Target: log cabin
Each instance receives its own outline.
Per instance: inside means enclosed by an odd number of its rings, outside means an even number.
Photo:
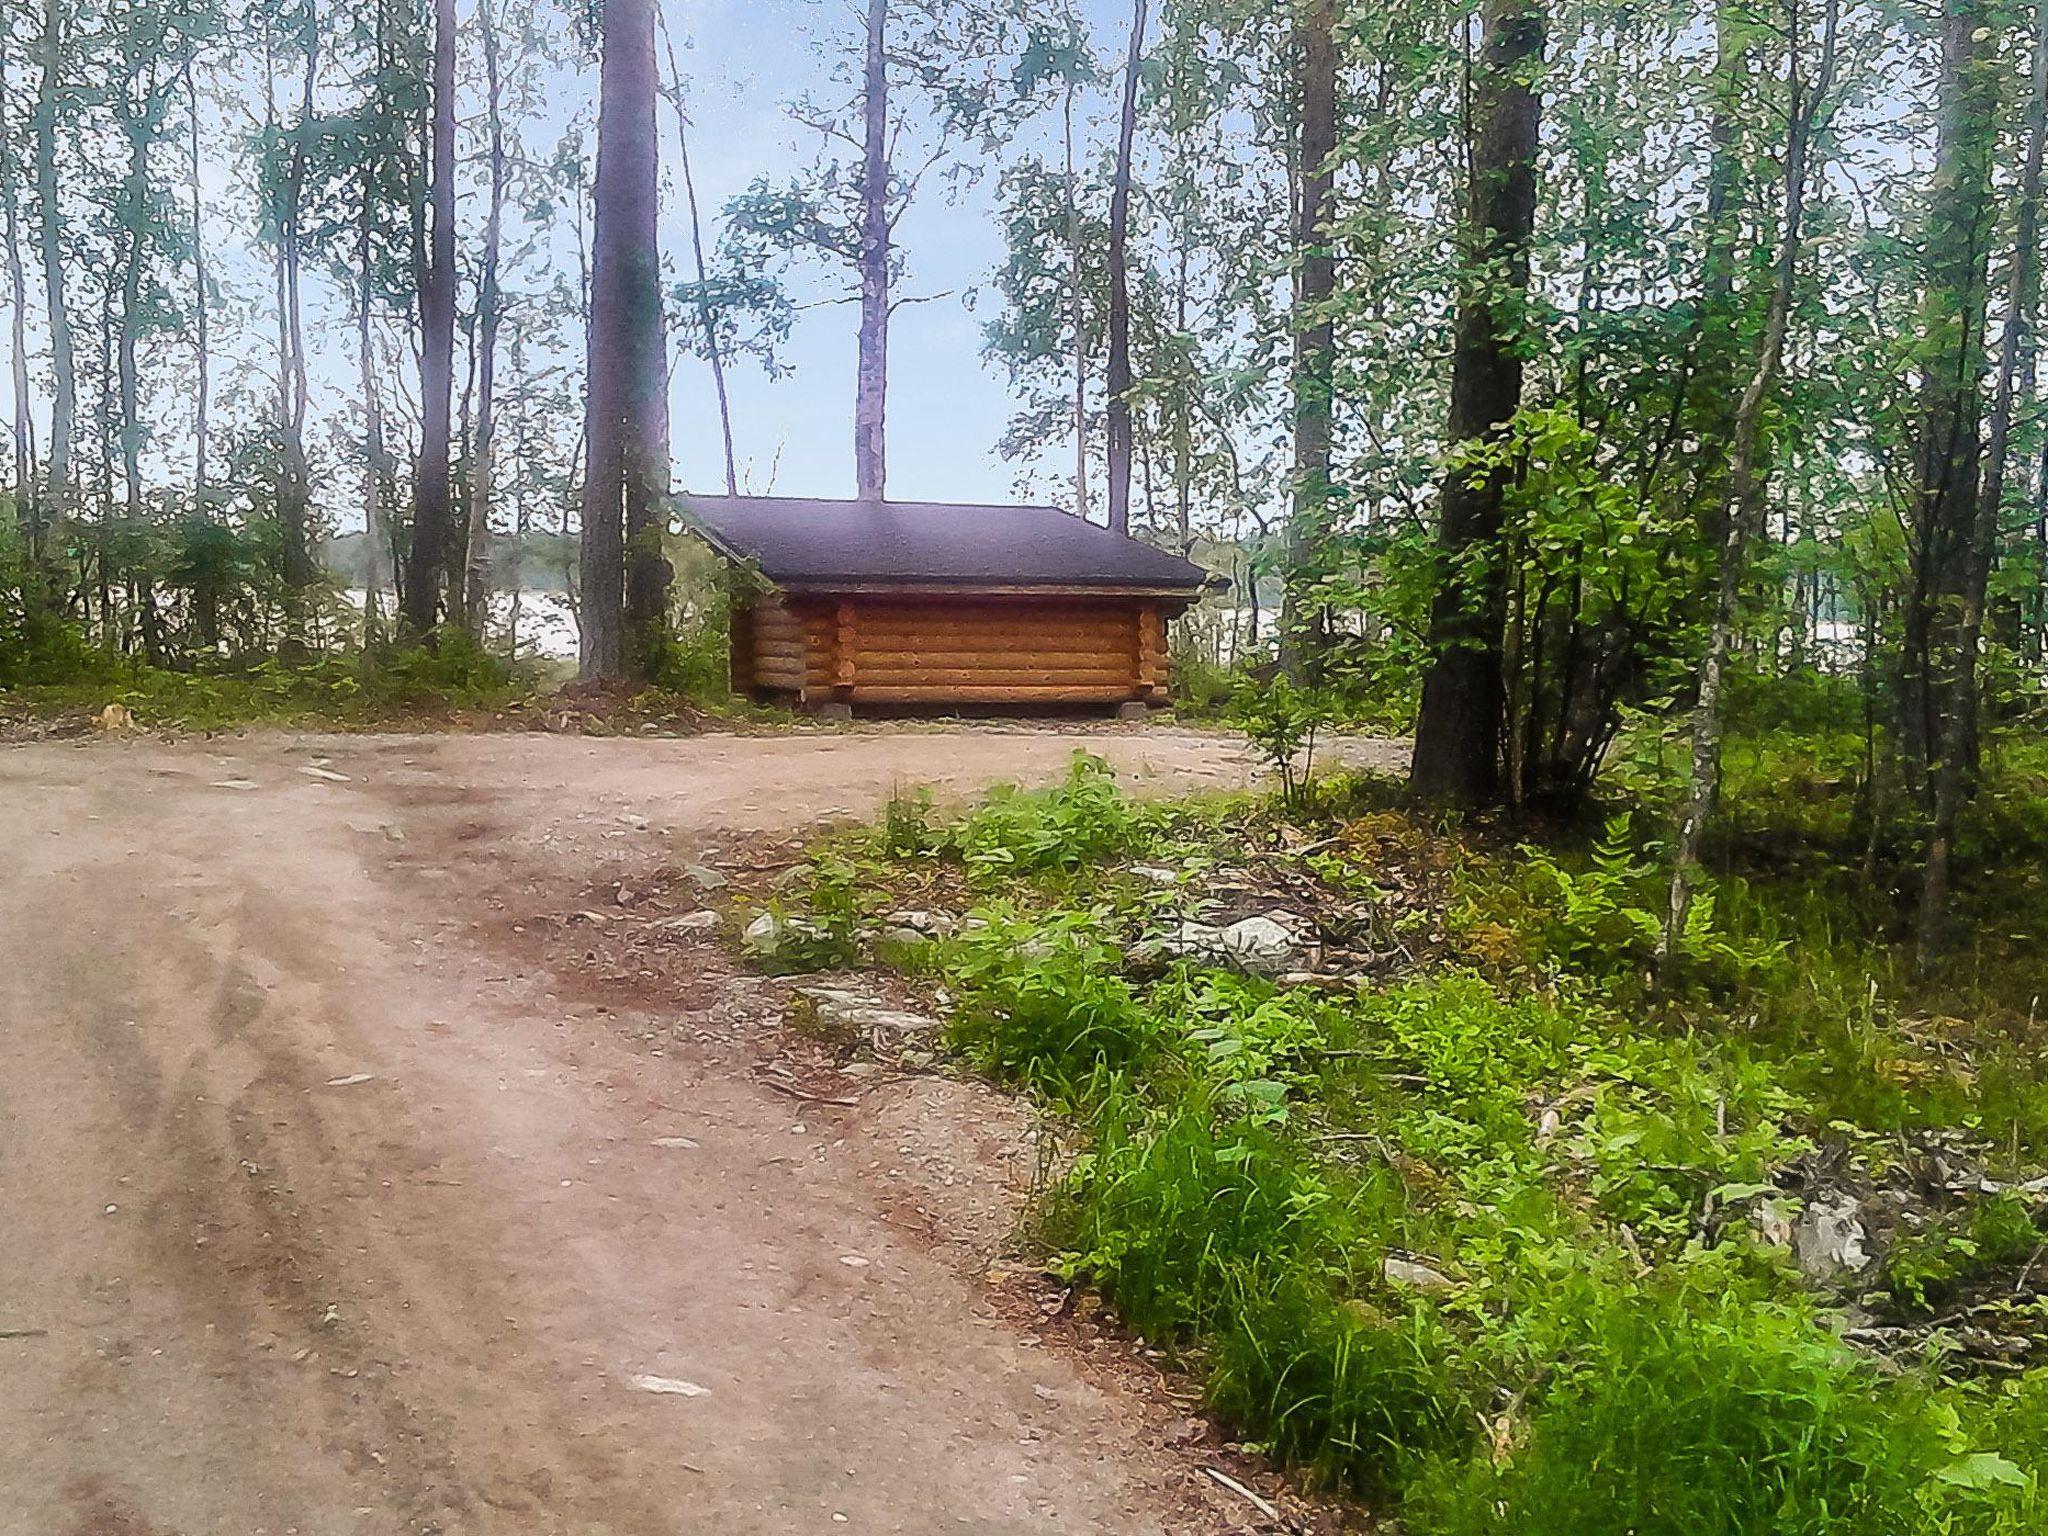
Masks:
[[[1051,507],[695,496],[683,500],[695,529],[719,554],[758,577],[732,602],[732,684],[742,694],[838,713],[862,706],[1146,707],[1169,698],[1166,625],[1197,600],[1212,579],[1199,566]]]

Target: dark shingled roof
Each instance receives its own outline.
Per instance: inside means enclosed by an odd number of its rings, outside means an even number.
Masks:
[[[690,495],[681,500],[710,542],[726,556],[754,563],[773,584],[800,590],[874,586],[1139,589],[1194,594],[1210,579],[1201,567],[1051,507],[825,500]]]

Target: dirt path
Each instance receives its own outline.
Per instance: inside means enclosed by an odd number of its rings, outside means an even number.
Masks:
[[[623,1005],[558,971],[521,917],[554,909],[609,868],[648,867],[709,836],[867,813],[902,783],[965,793],[997,778],[1049,778],[1078,744],[1106,753],[1141,788],[1241,783],[1243,750],[1195,733],[906,732],[600,742],[535,736],[114,741],[1,749],[0,1230],[0,1529],[4,1536],[320,1536],[330,1533],[1202,1532],[1256,1527],[1259,1516],[1169,1448],[1160,1404],[1013,1323],[954,1250],[917,1223],[919,1179],[955,1180],[953,1154],[1017,1132],[958,1084],[903,1085],[859,1115],[790,1100],[757,1081],[746,982],[721,972],[695,998]]]

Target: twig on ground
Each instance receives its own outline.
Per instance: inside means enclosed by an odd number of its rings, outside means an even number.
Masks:
[[[859,1099],[852,1097],[838,1097],[815,1094],[788,1084],[766,1077],[761,1077],[756,1080],[778,1093],[806,1102],[836,1107],[859,1108]]]
[[[1204,1466],[1203,1471],[1221,1486],[1237,1494],[1257,1507],[1267,1518],[1277,1521],[1282,1519],[1280,1511],[1269,1501],[1237,1480],[1216,1468]]]

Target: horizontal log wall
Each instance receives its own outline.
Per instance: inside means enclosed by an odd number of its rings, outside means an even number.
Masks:
[[[808,595],[787,601],[764,597],[744,619],[753,688],[793,693],[807,703],[829,699],[890,704],[1080,704],[1162,699],[1166,693],[1164,621],[1159,605],[1138,599],[906,598],[865,595],[826,599]]]

